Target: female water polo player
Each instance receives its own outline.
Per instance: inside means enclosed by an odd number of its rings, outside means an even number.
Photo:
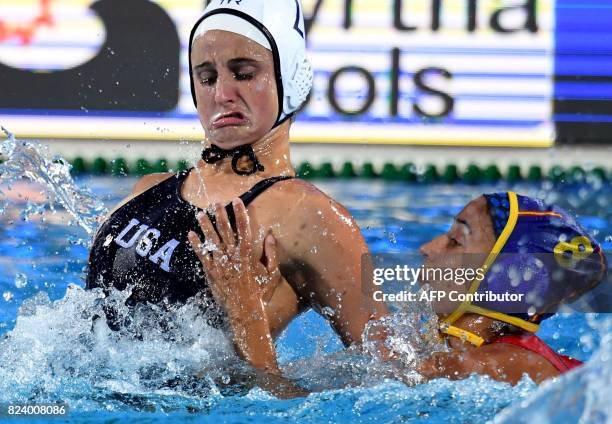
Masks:
[[[205,136],[205,148],[195,168],[176,174],[157,174],[144,177],[134,187],[133,195],[115,209],[97,233],[90,253],[87,288],[129,290],[128,308],[148,302],[160,305],[180,304],[197,295],[211,325],[222,326],[225,312],[212,295],[203,268],[186,236],[193,230],[203,239],[197,216],[216,225],[216,231],[226,234],[235,226],[232,200],[238,198],[248,210],[257,256],[279,266],[282,274],[260,282],[266,295],[267,330],[275,337],[299,313],[309,307],[329,311],[326,315],[345,344],[358,343],[367,321],[387,313],[384,305],[376,304],[361,283],[361,257],[368,251],[355,221],[343,207],[308,183],[297,179],[290,161],[289,138],[291,119],[308,96],[312,83],[312,71],[305,55],[304,22],[299,2],[295,0],[252,0],[239,2],[214,0],[207,7],[202,17],[193,28],[190,39],[190,68],[192,95]],[[119,328],[125,323],[109,307],[106,320],[112,328]],[[242,306],[251,311],[261,302],[257,292],[251,299],[242,299]],[[250,326],[260,325],[262,321],[250,319],[233,333],[250,333]],[[271,258],[266,253],[272,241],[271,232],[275,237],[277,257]],[[203,246],[211,252],[222,247],[207,240]],[[214,217],[227,212],[229,219],[218,223]]]
[[[472,266],[481,258],[479,265],[484,272],[466,285],[429,278],[430,291],[456,294],[478,300],[448,301],[451,296],[442,297],[433,305],[441,320],[440,334],[446,341],[450,351],[435,353],[420,365],[419,372],[426,378],[446,377],[452,379],[464,378],[473,373],[485,374],[495,379],[515,384],[526,374],[537,383],[575,368],[581,362],[555,352],[534,334],[542,320],[551,316],[561,303],[570,301],[589,291],[603,280],[608,267],[601,248],[566,211],[538,200],[508,192],[483,196],[469,203],[457,216],[453,225],[448,232],[423,245],[421,251],[425,259],[424,269],[445,269]],[[237,273],[233,267],[222,267],[208,255],[200,254],[201,261],[208,264],[211,275],[210,283],[214,291],[221,292],[217,297],[228,299],[230,317],[238,322],[248,319],[250,312],[235,306],[241,301],[223,291],[228,279],[233,280],[245,298],[261,292],[257,287],[257,279],[274,271],[259,269],[246,259],[252,247],[246,211],[238,209],[240,242],[226,244],[223,240],[233,240],[233,233],[223,232],[220,240],[209,224],[203,225],[204,232],[225,248],[214,256],[226,254],[229,261],[250,272]],[[265,333],[242,334],[241,347],[248,357],[256,358],[255,364],[275,364],[271,337]],[[494,295],[504,300],[493,299]]]

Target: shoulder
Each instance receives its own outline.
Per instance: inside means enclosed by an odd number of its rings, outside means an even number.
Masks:
[[[277,188],[274,190],[272,195],[298,212],[300,217],[305,218],[312,218],[318,221],[322,219],[328,222],[336,220],[345,223],[349,221],[353,221],[351,214],[345,207],[313,184],[300,179],[295,178],[286,181],[282,181],[276,184]]]
[[[322,250],[327,244],[331,248],[337,248],[339,244],[347,251],[349,245],[356,252],[363,253],[368,250],[355,219],[345,207],[311,183],[297,179],[280,182],[267,199],[265,204],[261,204],[261,209],[267,209],[271,215],[284,229],[283,233],[291,238],[291,246],[308,250],[315,244]],[[269,209],[272,204],[274,209]],[[295,244],[298,239],[299,243]]]
[[[143,192],[167,179],[174,175],[174,173],[155,173],[146,175],[139,179],[134,186],[132,191],[132,195],[137,195]]]

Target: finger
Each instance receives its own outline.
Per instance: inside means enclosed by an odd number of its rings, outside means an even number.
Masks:
[[[222,241],[227,248],[228,252],[233,253],[236,243],[236,238],[234,233],[231,227],[226,209],[219,202],[215,206],[215,212],[216,224],[218,232],[221,237]]]
[[[232,205],[234,209],[239,243],[240,254],[243,258],[250,254],[252,246],[252,237],[250,225],[250,220],[245,206],[241,199],[237,198],[232,201]]]
[[[188,233],[188,239],[194,251],[206,269],[209,266],[212,258],[204,248],[204,244],[202,242],[200,238],[193,230]]]
[[[221,280],[222,271],[219,268],[221,265],[215,256],[213,256],[213,252],[206,250],[206,244],[201,242],[200,237],[193,231],[188,232],[188,239],[191,245],[202,265],[209,287],[214,291],[218,292],[218,288],[216,286]],[[214,298],[218,298],[219,294]]]
[[[197,216],[198,221],[205,238],[204,239],[205,243],[204,244],[207,250],[213,253],[218,250],[220,251],[222,247],[221,241],[210,220],[206,214],[201,211]],[[215,247],[216,249],[212,248]]]
[[[278,263],[277,246],[275,237],[271,233],[266,236],[264,243],[264,264],[268,272],[268,273],[272,274],[278,271]]]

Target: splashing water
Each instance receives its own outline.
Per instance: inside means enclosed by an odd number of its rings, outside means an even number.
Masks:
[[[602,321],[594,321],[591,315],[589,324],[602,335],[601,346],[599,350],[590,361],[583,366],[561,377],[556,381],[545,382],[534,396],[520,404],[519,408],[508,408],[498,415],[494,422],[500,424],[514,424],[538,422],[565,423],[607,423],[612,419],[612,404],[610,400],[609,390],[612,385],[612,317],[607,317]]]
[[[15,328],[0,341],[0,402],[10,403],[25,402],[34,398],[39,402],[67,402],[72,405],[79,404],[85,409],[108,408],[125,402],[139,409],[152,402],[156,395],[164,398],[167,405],[173,397],[199,397],[203,399],[215,391],[214,380],[230,381],[230,377],[217,370],[231,368],[231,361],[236,359],[231,345],[223,333],[206,325],[198,305],[199,299],[194,299],[178,310],[166,311],[144,308],[131,314],[134,326],[140,330],[137,336],[128,331],[114,332],[109,329],[104,319],[96,318],[104,315],[105,296],[98,289],[86,291],[75,285],[69,287],[63,299],[53,302],[42,292],[22,304]],[[113,292],[109,297],[119,305],[123,305],[129,293]],[[194,375],[205,370],[205,378],[194,380]],[[163,332],[159,323],[164,321]]]
[[[102,202],[91,194],[89,190],[77,186],[70,174],[70,166],[63,160],[53,161],[46,157],[40,146],[33,143],[16,140],[13,134],[3,127],[0,127],[8,138],[0,144],[0,155],[6,158],[5,162],[0,165],[0,183],[10,184],[23,178],[39,184],[43,186],[48,197],[50,207],[55,203],[60,204],[89,235],[93,234],[108,211]],[[41,213],[41,207],[30,206],[31,210],[24,213]],[[0,203],[0,210],[4,209]]]

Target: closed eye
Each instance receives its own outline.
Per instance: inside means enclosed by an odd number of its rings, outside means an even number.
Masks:
[[[206,86],[211,86],[215,84],[217,80],[217,74],[215,73],[200,73],[198,76],[199,83]]]
[[[246,81],[251,80],[254,78],[255,74],[253,73],[241,73],[238,72],[234,73],[234,78],[239,81]]]

